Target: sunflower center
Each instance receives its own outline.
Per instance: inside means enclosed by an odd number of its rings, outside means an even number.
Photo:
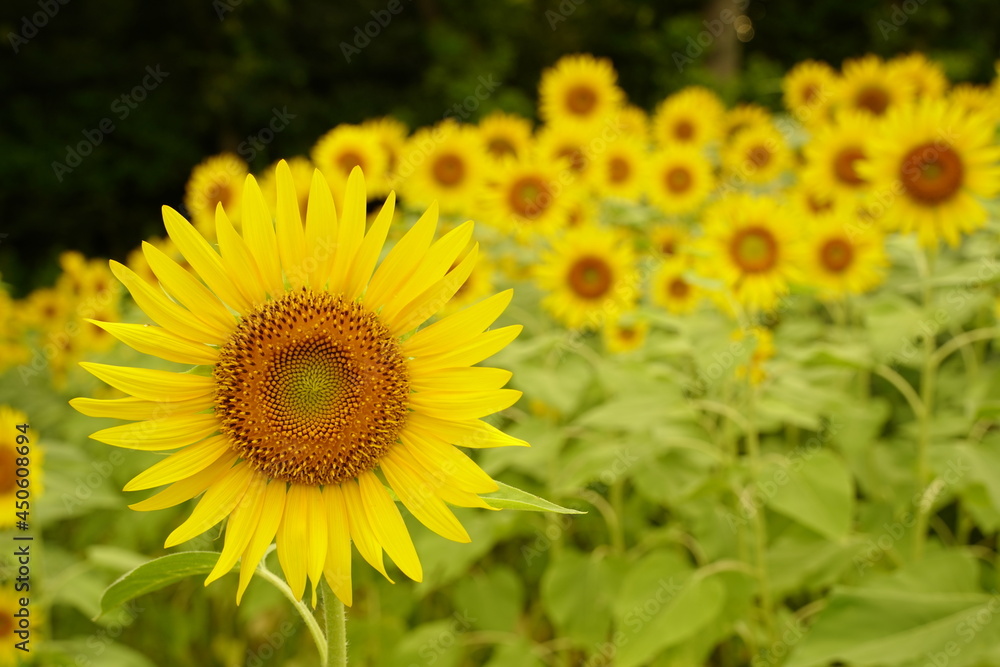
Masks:
[[[679,277],[672,279],[668,286],[668,291],[669,295],[677,299],[682,299],[686,298],[690,291],[690,286],[686,281]]]
[[[637,330],[633,327],[628,326],[624,327],[620,327],[617,332],[619,339],[626,342],[630,342],[634,341],[637,337]]]
[[[854,250],[850,243],[843,239],[837,238],[833,238],[824,242],[819,251],[820,260],[824,268],[835,273],[840,273],[846,270],[852,263],[854,254]]]
[[[497,157],[501,157],[507,155],[516,155],[516,151],[512,143],[506,139],[501,137],[495,137],[488,142],[487,149],[489,153]]]
[[[825,198],[821,198],[814,193],[807,194],[806,201],[807,205],[810,211],[814,213],[822,213],[831,210],[833,206],[832,200]]]
[[[14,620],[10,612],[6,610],[0,611],[0,636],[5,638],[11,636],[14,628]]]
[[[10,447],[0,447],[0,496],[7,494],[12,494],[16,489],[16,478],[15,474],[16,464],[16,451]]]
[[[229,209],[233,196],[233,192],[227,183],[216,182],[211,185],[206,194],[206,198],[209,202],[214,212],[215,207],[221,203],[224,209]]]
[[[583,171],[587,163],[586,158],[582,150],[578,147],[572,146],[568,146],[559,150],[556,154],[557,158],[565,158],[569,160],[571,170],[578,173]]]
[[[613,183],[621,183],[627,180],[631,173],[631,167],[627,160],[620,157],[615,157],[610,160],[608,165],[609,175],[609,180]]]
[[[673,167],[667,172],[665,180],[668,190],[673,193],[678,194],[685,192],[690,188],[692,182],[692,178],[689,170],[683,167]]]
[[[862,160],[866,157],[863,151],[857,146],[848,146],[840,151],[836,156],[834,160],[834,170],[837,177],[841,182],[851,186],[855,186],[865,183],[864,179],[856,172],[855,165],[858,160]]]
[[[884,88],[875,85],[871,85],[863,88],[859,91],[855,99],[855,103],[858,108],[865,109],[876,115],[882,115],[886,110],[890,102],[890,96]]]
[[[465,165],[461,158],[452,154],[447,154],[438,158],[433,165],[433,175],[436,181],[444,186],[451,187],[455,186],[463,180],[465,175]]]
[[[336,161],[338,166],[344,174],[349,174],[355,166],[360,166],[364,172],[364,161],[359,153],[349,150],[340,154]]]
[[[817,98],[818,92],[818,85],[810,83],[803,88],[802,93],[802,99],[805,104],[810,104]]]
[[[578,85],[571,88],[566,95],[566,104],[569,110],[576,115],[584,116],[588,115],[593,111],[597,104],[598,98],[593,89],[584,85]]]
[[[730,247],[731,255],[734,261],[743,271],[751,273],[765,272],[774,267],[777,261],[778,253],[778,244],[772,233],[763,227],[749,227],[739,231],[734,235]]]
[[[958,153],[951,147],[927,143],[916,147],[907,153],[902,160],[900,175],[905,189],[910,196],[920,202],[931,205],[939,204],[953,197],[960,189],[964,181],[964,165]]]
[[[359,304],[325,292],[302,290],[259,305],[246,315],[223,347],[213,373],[216,381],[215,411],[232,446],[252,467],[268,477],[294,483],[314,485],[337,484],[374,468],[396,442],[408,411],[409,385],[406,364],[396,341],[375,315]]]
[[[579,296],[586,299],[596,299],[606,294],[612,286],[612,270],[605,260],[592,256],[586,256],[579,259],[571,266],[568,277],[570,288]]]
[[[771,152],[766,146],[760,145],[755,145],[748,150],[746,155],[747,161],[759,169],[767,166],[771,160]]]
[[[690,140],[694,134],[694,125],[688,120],[684,119],[676,123],[674,127],[674,134],[675,138],[684,141]]]
[[[531,219],[538,217],[552,203],[552,197],[547,183],[536,176],[526,176],[515,181],[509,192],[509,203],[512,209],[521,217]]]

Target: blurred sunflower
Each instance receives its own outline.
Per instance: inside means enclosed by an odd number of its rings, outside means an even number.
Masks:
[[[602,58],[596,58],[588,54],[566,55],[552,67],[543,72],[539,89],[539,115],[546,124],[558,124],[566,122],[595,126],[607,121],[623,103],[624,94],[616,84],[617,75],[610,61]]]
[[[672,262],[662,262],[652,276],[649,289],[652,301],[672,314],[681,315],[692,312],[699,304],[703,298],[704,292],[700,287],[690,282],[684,275],[687,269],[682,263]]]
[[[698,208],[711,193],[715,186],[715,180],[712,164],[699,147],[679,145],[656,150],[651,156],[647,172],[648,176],[645,191],[650,203],[665,213],[672,214],[690,213]]]
[[[826,300],[837,300],[849,294],[860,294],[871,290],[883,280],[885,269],[888,265],[881,232],[875,229],[860,230],[844,224],[844,220],[831,216],[813,225],[805,237],[802,249],[801,267],[805,282],[818,288],[820,298]]]
[[[339,207],[342,202],[349,176],[356,166],[366,174],[366,180],[372,190],[380,190],[386,188],[387,172],[387,154],[377,134],[371,129],[355,125],[341,124],[321,136],[314,145],[311,151],[311,159],[316,168],[325,176],[334,196],[335,204]]]
[[[689,231],[685,227],[675,224],[659,224],[652,228],[649,235],[649,241],[654,255],[666,261],[686,261],[690,235]]]
[[[42,481],[43,449],[39,445],[36,432],[30,428],[25,433],[16,427],[28,424],[28,417],[22,412],[7,405],[0,405],[0,472],[0,501],[7,510],[0,514],[0,529],[13,527],[17,519],[15,512],[18,500],[17,491],[23,488],[18,485],[18,479],[28,479],[26,490],[30,499],[39,497],[43,493]],[[27,435],[28,459],[28,474],[27,478],[16,475],[18,460],[22,455],[17,451],[22,445],[17,442],[18,435]]]
[[[967,114],[982,114],[987,116],[994,125],[1000,124],[1000,94],[995,90],[985,86],[980,86],[968,83],[962,83],[954,86],[948,94],[948,99],[951,104],[960,108]]]
[[[593,175],[592,180],[596,193],[606,198],[639,199],[646,184],[647,154],[644,142],[633,137],[623,137],[609,143],[594,156]]]
[[[632,308],[637,295],[633,253],[629,245],[621,235],[611,230],[589,227],[570,230],[554,243],[552,248],[543,258],[535,273],[539,286],[547,293],[541,304],[559,321],[569,328],[598,329],[607,317],[613,317]]]
[[[482,205],[484,219],[521,242],[526,243],[536,238],[551,236],[566,223],[565,201],[563,195],[564,188],[557,182],[557,173],[549,163],[510,161],[497,171],[492,182],[488,185],[483,196]]]
[[[479,138],[486,156],[498,164],[509,159],[526,159],[531,148],[532,134],[532,129],[530,121],[517,115],[496,111],[481,119],[478,125]]]
[[[703,260],[704,267],[700,274],[721,279],[739,303],[753,310],[770,308],[775,304],[778,297],[788,292],[790,283],[798,273],[793,261],[796,248],[793,219],[784,208],[771,198],[750,196],[744,192],[728,196],[708,209],[705,215],[705,234],[704,243],[711,254]]]
[[[801,173],[801,180],[821,196],[854,195],[865,192],[870,184],[858,171],[858,166],[868,157],[868,146],[875,134],[875,122],[870,114],[854,111],[844,111],[837,114],[834,122],[820,129],[804,150],[806,164]]]
[[[244,234],[236,234],[222,206],[216,210],[220,254],[177,212],[164,207],[166,230],[197,271],[198,278],[147,245],[146,252],[163,290],[152,287],[116,261],[111,267],[144,311],[159,325],[101,323],[110,333],[139,351],[184,364],[210,367],[210,373],[182,373],[87,363],[85,369],[131,397],[116,400],[74,399],[71,405],[86,415],[139,421],[93,433],[94,440],[147,452],[182,448],[128,482],[127,491],[169,486],[131,508],[144,511],[173,506],[204,493],[190,517],[168,536],[166,546],[180,544],[228,518],[224,547],[206,583],[225,574],[241,559],[238,601],[270,543],[276,541],[278,559],[294,595],[301,599],[310,580],[315,604],[317,584],[323,576],[344,604],[352,603],[350,542],[372,566],[384,574],[383,549],[409,578],[422,579],[421,565],[399,511],[376,469],[416,519],[447,539],[466,543],[470,537],[446,505],[487,507],[479,495],[497,489],[492,479],[454,446],[523,445],[480,419],[514,403],[521,393],[501,388],[511,376],[508,371],[473,366],[506,346],[520,331],[519,325],[487,330],[511,300],[509,290],[410,334],[446,303],[468,277],[476,261],[478,246],[461,256],[471,239],[472,222],[462,225],[432,244],[438,217],[433,205],[379,263],[394,205],[392,194],[365,234],[366,193],[360,168],[349,177],[341,216],[336,215],[329,186],[318,170],[312,179],[308,212],[303,229],[289,166],[278,163],[278,208],[270,212],[252,176],[244,186]]]
[[[400,190],[409,202],[419,207],[427,206],[438,200],[442,213],[470,215],[480,198],[485,180],[485,155],[479,144],[475,129],[446,120],[431,128],[425,128],[415,133],[408,143],[403,164],[414,166],[413,174],[399,183]]]
[[[644,141],[648,141],[650,120],[646,112],[642,109],[634,105],[624,105],[619,111],[616,118],[618,125],[623,135],[627,137],[632,137]]]
[[[224,153],[206,159],[194,167],[186,184],[184,204],[190,217],[200,232],[210,238],[214,232],[214,213],[217,205],[222,204],[227,210],[234,224],[238,227],[241,220],[242,187],[248,173],[248,166],[243,160],[231,153]]]
[[[827,111],[832,103],[836,89],[838,76],[834,69],[824,62],[809,60],[805,60],[794,66],[785,76],[782,81],[784,107],[798,120],[805,125],[812,127],[825,123],[828,119]]]
[[[729,178],[756,184],[769,183],[783,174],[792,165],[792,155],[784,137],[772,124],[768,123],[760,126],[750,127],[737,134],[722,150],[723,169]]]
[[[891,76],[898,77],[906,82],[912,90],[912,94],[918,98],[938,98],[943,96],[949,84],[946,76],[940,64],[929,60],[923,53],[915,52],[893,58],[886,64]]]
[[[750,103],[744,103],[736,106],[726,111],[722,121],[723,125],[722,136],[727,141],[731,141],[742,131],[746,129],[766,127],[772,125],[771,116],[767,109],[759,105]]]
[[[622,354],[640,349],[645,345],[650,326],[649,322],[633,313],[628,313],[617,317],[610,317],[606,319],[602,330],[602,338],[606,351],[612,354]]]
[[[386,179],[381,187],[368,185],[368,197],[387,195],[390,188],[390,180],[394,179],[407,141],[408,129],[404,123],[390,116],[386,116],[368,120],[362,123],[360,127],[374,135],[378,143],[382,147],[385,160]]]
[[[911,102],[914,94],[912,83],[908,80],[898,76],[877,56],[870,54],[864,57],[845,61],[842,68],[842,75],[836,93],[836,102],[838,106],[845,109],[862,111],[876,117],[885,115],[889,110]]]
[[[694,86],[684,89],[670,96],[659,105],[653,117],[653,139],[661,147],[688,144],[701,147],[720,136],[724,111],[724,106],[717,96],[705,88]]]
[[[485,256],[478,260],[470,274],[460,286],[451,299],[442,309],[441,314],[448,315],[455,313],[495,293],[495,277],[497,270],[493,262]],[[452,264],[452,269],[458,268],[458,261]]]
[[[1000,190],[1000,147],[994,143],[994,126],[982,115],[966,115],[962,109],[941,100],[928,100],[896,110],[887,117],[882,132],[872,139],[869,160],[861,165],[862,175],[871,179],[876,190],[897,195],[885,209],[883,223],[889,229],[897,229],[905,233],[916,232],[920,244],[933,247],[943,239],[951,245],[958,245],[962,233],[968,233],[987,224],[987,211],[977,198],[990,199]]]
[[[568,173],[572,180],[582,185],[589,183],[589,177],[592,172],[591,145],[594,138],[592,134],[587,128],[573,124],[552,125],[542,128],[536,136],[536,155],[540,161],[549,162]]]
[[[599,216],[597,201],[583,187],[569,187],[560,195],[564,210],[565,226],[571,228],[577,228],[589,226],[597,223]]]

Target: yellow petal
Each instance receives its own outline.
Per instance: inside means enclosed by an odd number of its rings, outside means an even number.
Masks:
[[[278,253],[276,235],[270,212],[258,185],[252,174],[248,174],[244,186],[242,215],[243,237],[255,260],[266,289],[274,298],[285,292]]]
[[[472,341],[498,318],[509,304],[513,295],[513,290],[508,289],[481,301],[422,329],[403,342],[403,351],[407,356],[418,357],[452,350],[456,345],[461,345]]]
[[[124,367],[88,362],[80,362],[80,366],[109,385],[135,397],[152,401],[186,401],[200,398],[215,393],[215,382],[212,377],[150,369]]]
[[[420,475],[416,473],[408,463],[396,455],[397,447],[381,459],[380,467],[394,491],[413,516],[429,529],[450,540],[466,544],[472,540],[457,518]]]
[[[257,264],[243,238],[235,231],[220,202],[216,209],[216,233],[226,274],[232,278],[235,286],[242,295],[245,302],[251,306],[263,302],[266,298],[266,290]]]
[[[259,474],[244,462],[233,467],[211,485],[196,506],[190,517],[174,530],[167,538],[164,546],[168,548],[187,541],[210,529],[229,515],[242,499],[253,477]]]
[[[164,206],[162,210],[164,223],[168,234],[184,257],[216,295],[226,304],[238,313],[242,314],[249,310],[250,304],[236,286],[227,273],[221,258],[212,247],[186,219],[170,207]]]
[[[487,423],[480,420],[453,421],[439,419],[418,413],[412,412],[407,416],[407,429],[424,438],[435,437],[457,446],[472,448],[486,448],[506,446],[531,446],[527,442],[509,435]]]
[[[272,480],[267,486],[260,516],[256,523],[253,534],[242,556],[240,575],[237,597],[237,604],[239,604],[257,566],[273,540],[280,525],[285,504],[286,492],[286,482]]]
[[[321,289],[326,285],[333,266],[337,234],[337,216],[335,204],[328,183],[320,171],[316,169],[313,173],[306,215],[306,267],[312,267],[309,285],[314,289]]]
[[[173,414],[202,412],[214,405],[214,397],[211,393],[197,398],[179,402],[156,401],[133,398],[107,399],[75,398],[69,401],[72,407],[83,414],[92,417],[128,420],[148,420],[161,419]]]
[[[395,316],[385,315],[384,319],[388,324],[392,334],[398,336],[411,331],[438,312],[458,291],[466,281],[474,268],[478,255],[478,245],[477,243],[458,266],[433,285],[429,287],[409,303]]]
[[[405,463],[413,475],[421,480],[425,487],[444,502],[461,507],[474,507],[495,510],[476,494],[462,489],[456,485],[455,477],[449,474],[436,464],[430,463],[432,470],[414,456],[412,449],[404,446],[397,446],[391,451],[397,462]]]
[[[231,570],[249,543],[262,511],[267,483],[267,479],[262,475],[255,475],[252,479],[242,500],[233,511],[228,520],[224,546],[215,567],[205,580],[206,586]]]
[[[112,272],[131,294],[139,308],[155,322],[184,338],[207,344],[220,344],[227,336],[229,332],[223,332],[205,323],[193,314],[172,301],[162,292],[145,281],[124,265],[112,260],[109,264]]]
[[[363,558],[373,567],[380,572],[391,582],[383,564],[382,549],[368,520],[357,482],[353,479],[349,479],[340,485],[348,514],[351,537]]]
[[[510,407],[520,399],[522,392],[509,389],[497,389],[486,391],[467,391],[463,393],[451,391],[427,391],[410,394],[408,400],[411,410],[440,419],[453,419],[458,421],[478,419]]]
[[[422,568],[411,538],[397,507],[381,482],[372,471],[368,471],[358,477],[361,495],[365,511],[376,538],[384,550],[402,571],[413,580],[418,582],[422,581]]]
[[[304,595],[307,574],[308,544],[308,532],[311,527],[308,522],[308,512],[306,486],[292,483],[286,493],[285,509],[276,539],[278,559],[288,584],[295,598],[300,601]]]
[[[438,207],[435,201],[417,221],[414,225],[395,245],[376,270],[362,300],[372,309],[378,309],[393,295],[399,292],[418,265],[431,243],[438,221]]]
[[[495,390],[503,387],[511,378],[513,374],[509,371],[501,369],[488,367],[463,367],[439,370],[419,377],[410,378],[410,389],[417,392],[431,391],[463,393],[469,391]]]
[[[141,324],[134,324],[103,322],[88,319],[87,321],[103,329],[122,342],[141,353],[153,355],[169,361],[194,365],[212,365],[218,360],[218,352],[215,348],[183,338],[165,328]]]
[[[306,521],[307,529],[307,544],[306,549],[307,571],[311,584],[312,600],[312,605],[315,609],[317,601],[317,594],[316,590],[324,571],[327,557],[328,541],[328,520],[325,503],[321,490],[314,486],[307,486],[307,516]]]
[[[322,489],[326,505],[328,532],[328,543],[326,564],[324,568],[324,576],[337,597],[347,606],[351,606],[353,597],[351,570],[351,541],[348,515],[342,489],[338,485],[330,485]]]
[[[144,241],[142,245],[142,249],[147,261],[163,288],[215,333],[224,338],[230,334],[235,326],[235,318],[218,299],[197,279],[159,249]]]
[[[353,300],[360,296],[367,287],[378,260],[382,252],[389,227],[394,215],[395,193],[390,192],[361,244],[349,275],[349,280],[344,290],[345,298]]]
[[[514,325],[488,331],[478,335],[470,341],[463,344],[457,344],[450,350],[409,360],[408,365],[412,376],[418,376],[437,370],[471,365],[479,362],[495,354],[506,346],[519,335],[523,328],[521,325]],[[405,345],[402,353],[408,354]]]
[[[285,160],[281,160],[276,169],[277,191],[276,232],[279,255],[284,273],[293,289],[309,284],[304,263],[305,253],[305,238],[295,186],[289,166]]]
[[[143,451],[158,451],[188,446],[203,439],[217,431],[219,426],[218,418],[213,414],[182,414],[156,420],[137,422],[109,428],[93,433],[90,438],[114,446]]]
[[[192,476],[174,483],[165,489],[138,503],[128,505],[132,509],[138,511],[151,511],[174,506],[191,499],[203,492],[232,467],[238,457],[235,453],[228,456],[224,456],[204,470]]]
[[[329,290],[334,293],[345,292],[349,282],[349,272],[354,262],[365,231],[366,215],[366,198],[364,177],[359,167],[354,167],[348,178],[342,211],[337,232],[337,241],[333,264],[329,278]]]
[[[381,313],[385,320],[391,320],[408,304],[446,275],[452,268],[453,264],[460,254],[469,244],[475,225],[469,221],[452,230],[432,245],[418,264],[412,275],[400,288],[398,292],[392,295],[383,307]]]
[[[229,450],[229,442],[226,435],[217,435],[192,445],[167,457],[138,475],[125,485],[124,490],[129,491],[143,490],[172,483],[191,476],[203,470],[213,463]]]
[[[411,432],[404,431],[400,437],[403,446],[423,468],[437,478],[444,480],[448,485],[473,494],[488,493],[498,490],[496,482],[465,454],[450,444],[434,438],[423,438]]]

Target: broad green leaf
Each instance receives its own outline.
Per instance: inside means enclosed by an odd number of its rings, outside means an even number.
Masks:
[[[757,492],[764,497],[769,507],[832,540],[841,540],[849,533],[853,512],[855,495],[852,478],[843,461],[831,451],[821,449],[817,451],[806,451],[803,455],[767,467],[757,481]]]
[[[559,634],[573,640],[581,647],[591,648],[598,639],[607,636],[611,621],[611,602],[623,575],[623,566],[613,558],[601,558],[566,549],[552,559],[541,580],[541,595],[542,603]]]
[[[565,514],[585,514],[586,512],[563,507],[501,482],[497,482],[500,490],[481,496],[489,506],[499,509],[507,509],[527,511],[550,512]]]
[[[171,554],[150,561],[124,574],[104,591],[101,601],[101,613],[105,614],[120,605],[132,599],[147,593],[158,590],[190,576],[208,574],[214,567],[220,555],[216,552],[190,551]]]
[[[497,646],[486,667],[544,667],[545,663],[541,660],[529,642],[519,638],[511,643]]]
[[[436,621],[422,625],[406,634],[391,653],[392,657],[386,664],[390,667],[410,667],[416,665],[433,665],[437,667],[455,667],[459,663],[464,649],[460,639],[463,634],[473,629],[468,620],[457,613],[449,619]]]
[[[518,575],[511,569],[503,565],[495,565],[483,573],[463,578],[454,585],[453,600],[454,608],[468,617],[475,629],[502,632],[514,632],[524,601],[524,587]]]

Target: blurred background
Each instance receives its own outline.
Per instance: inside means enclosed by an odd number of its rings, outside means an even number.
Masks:
[[[810,57],[839,66],[843,59],[869,52],[885,56],[919,49],[942,64],[951,81],[989,82],[1000,47],[1000,33],[982,28],[998,23],[994,0],[871,2],[824,0],[808,4],[758,0],[725,0],[649,3],[626,0],[502,1],[477,4],[452,0],[376,0],[341,4],[276,0],[212,0],[168,2],[35,0],[4,3],[0,15],[5,54],[0,80],[4,96],[0,116],[0,274],[17,297],[56,279],[59,252],[69,249],[120,260],[144,238],[162,234],[159,207],[165,203],[182,210],[184,185],[194,164],[223,150],[238,153],[255,172],[281,157],[306,154],[317,137],[336,125],[389,114],[414,128],[435,123],[486,81],[499,83],[497,90],[471,112],[462,109],[458,119],[474,122],[496,108],[533,118],[540,72],[566,53],[587,52],[612,59],[629,100],[647,110],[685,84],[704,83],[730,103],[752,100],[772,109],[780,108],[780,77],[797,62]],[[732,17],[736,29],[722,29],[719,17]]]

